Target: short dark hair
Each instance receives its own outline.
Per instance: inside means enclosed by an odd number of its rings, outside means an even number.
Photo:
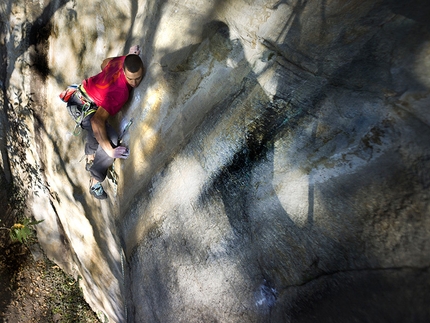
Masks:
[[[136,73],[137,72],[142,68],[142,72],[144,72],[143,63],[141,59],[138,55],[132,54],[128,54],[130,55],[127,55],[124,61],[124,68],[128,71],[132,73]]]

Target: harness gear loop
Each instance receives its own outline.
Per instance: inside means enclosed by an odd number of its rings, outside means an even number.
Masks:
[[[97,109],[95,109],[91,106],[93,106],[93,103],[87,101],[82,107],[82,112],[80,116],[75,120],[76,122],[75,129],[74,127],[73,134],[74,136],[78,136],[81,132],[81,125],[84,118],[93,113],[96,112]]]

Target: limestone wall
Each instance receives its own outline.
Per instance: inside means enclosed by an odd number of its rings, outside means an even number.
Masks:
[[[14,176],[30,178],[31,214],[44,221],[37,234],[48,255],[79,280],[90,306],[109,322],[268,322],[427,321],[429,317],[429,188],[430,184],[429,51],[429,5],[424,1],[230,1],[57,1],[21,2],[2,5],[4,53],[8,54],[3,92],[10,102],[16,102],[18,92],[32,97],[31,109],[8,107],[9,111],[21,111],[28,141],[26,163],[13,163]],[[140,44],[147,73],[127,106],[111,121],[120,131],[131,118],[133,123],[123,140],[132,150],[129,159],[115,162],[114,168],[119,177],[117,192],[109,181],[104,183],[110,199],[96,202],[88,193],[88,176],[82,161],[84,136],[72,136],[73,125],[57,95],[66,87],[98,72],[103,58],[123,54],[134,44]]]

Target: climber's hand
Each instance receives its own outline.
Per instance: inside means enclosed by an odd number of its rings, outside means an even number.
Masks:
[[[140,55],[140,49],[139,45],[135,45],[131,47],[130,46],[129,53],[127,54],[131,54]]]
[[[127,147],[121,146],[119,146],[114,149],[113,148],[113,153],[111,157],[115,158],[119,158],[126,159],[129,155],[129,149]]]

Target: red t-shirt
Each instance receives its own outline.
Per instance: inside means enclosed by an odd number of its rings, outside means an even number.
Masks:
[[[123,68],[123,64],[126,56],[112,58],[100,73],[83,81],[82,85],[89,96],[97,106],[105,109],[110,115],[114,115],[119,112],[128,99],[131,86],[127,83]]]

